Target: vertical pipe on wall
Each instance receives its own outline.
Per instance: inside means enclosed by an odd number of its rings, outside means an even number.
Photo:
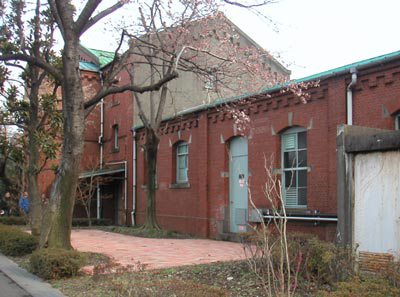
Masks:
[[[132,207],[131,218],[132,226],[135,226],[135,222],[136,202],[136,133],[134,129],[133,131],[133,154],[132,173],[132,183],[133,187],[132,196]]]
[[[349,85],[347,87],[347,125],[353,125],[353,88],[357,82],[357,72],[356,68],[351,68],[350,70],[351,76],[351,81]]]
[[[98,142],[100,147],[99,166],[101,170],[103,166],[103,147],[104,127],[104,98],[102,98],[100,104],[100,135],[98,139]],[[101,191],[98,181],[97,183],[97,190],[96,195],[97,200],[97,219],[101,219]],[[100,83],[102,87],[103,85],[103,75],[101,71],[100,72]]]

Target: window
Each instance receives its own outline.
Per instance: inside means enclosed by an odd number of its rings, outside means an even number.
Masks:
[[[290,208],[305,208],[307,205],[307,169],[308,171],[307,162],[307,133],[305,129],[296,127],[289,130],[282,134],[281,138],[282,152],[282,182],[285,207]]]
[[[119,149],[119,134],[118,136],[119,132],[119,127],[118,125],[114,125],[113,128],[114,140],[114,144],[113,149],[114,151],[118,151]]]
[[[177,145],[176,150],[176,182],[179,183],[187,183],[188,181],[188,145],[186,142],[182,142]]]
[[[400,113],[396,115],[395,118],[395,128],[396,130],[400,130]]]

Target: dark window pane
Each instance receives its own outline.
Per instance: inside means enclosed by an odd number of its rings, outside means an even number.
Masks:
[[[307,170],[299,170],[298,173],[298,186],[301,187],[307,187]]]
[[[301,149],[307,148],[307,136],[306,132],[299,132],[298,135],[298,148]]]
[[[307,204],[307,188],[299,188],[298,191],[298,205],[306,206]]]
[[[291,187],[290,188],[296,187],[296,171],[286,171],[285,174],[285,187],[287,188]]]
[[[296,161],[296,152],[294,151],[292,152],[285,152],[284,155],[284,168],[290,168],[295,167],[297,166]]]
[[[298,167],[306,167],[307,165],[307,150],[303,150],[298,152]]]

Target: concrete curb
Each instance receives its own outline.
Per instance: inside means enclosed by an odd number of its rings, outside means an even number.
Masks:
[[[13,281],[22,288],[33,297],[65,297],[60,291],[54,288],[49,284],[43,281],[43,280],[21,268],[15,263],[0,253],[0,270]]]

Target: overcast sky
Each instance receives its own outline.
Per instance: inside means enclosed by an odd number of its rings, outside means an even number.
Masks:
[[[238,9],[231,9],[225,12],[229,18],[258,43],[276,56],[292,71],[292,78],[298,78],[310,75],[361,60],[400,50],[400,0],[280,0],[279,2],[265,7],[263,11],[276,25],[263,21],[251,14]],[[101,29],[95,29],[88,32],[82,40],[84,45],[94,48],[112,50],[114,45],[114,39]],[[121,10],[121,14],[127,13]]]

